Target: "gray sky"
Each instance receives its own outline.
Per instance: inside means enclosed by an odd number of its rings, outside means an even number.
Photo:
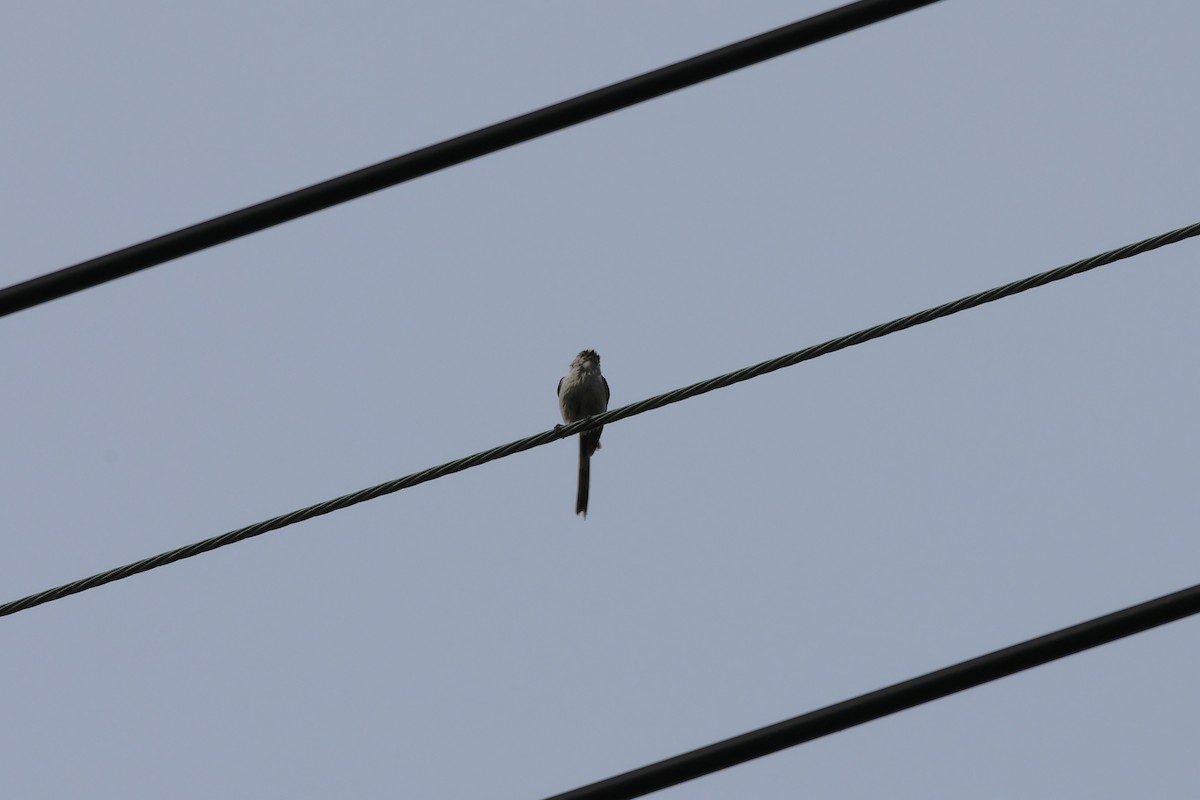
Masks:
[[[575,442],[554,444],[1,620],[6,797],[544,797],[1198,582],[1196,242],[1192,241],[611,426],[594,464],[590,518],[573,516]],[[948,1],[596,121],[4,319],[3,602],[540,431],[558,421],[553,386],[580,348],[599,350],[617,406],[1198,221],[1195,3]],[[0,13],[0,79],[5,106],[0,279],[8,285],[819,12],[828,2],[209,3],[9,3]],[[660,798],[1194,797],[1200,712],[1194,689],[1200,622],[1188,620],[660,793]]]

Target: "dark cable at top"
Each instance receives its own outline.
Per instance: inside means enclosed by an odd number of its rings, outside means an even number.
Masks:
[[[5,288],[0,290],[0,316],[11,314],[300,217],[565,128],[734,71],[932,3],[939,0],[862,0],[585,94],[296,191]]]

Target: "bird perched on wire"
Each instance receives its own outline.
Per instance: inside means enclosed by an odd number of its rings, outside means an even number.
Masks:
[[[607,382],[600,370],[600,356],[593,350],[583,350],[574,358],[566,375],[559,381],[557,391],[560,409],[564,421],[569,424],[604,412],[607,408],[610,394]],[[576,506],[576,514],[587,515],[590,477],[590,458],[600,446],[601,427],[580,433],[579,473]]]

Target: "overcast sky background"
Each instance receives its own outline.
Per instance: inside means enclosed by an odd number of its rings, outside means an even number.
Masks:
[[[1197,242],[1191,241],[610,426],[594,465],[590,518],[573,516],[576,443],[560,442],[0,620],[0,769],[6,797],[542,798],[1199,582]],[[558,420],[553,387],[579,349],[599,350],[615,407],[1198,221],[1197,3],[947,1],[684,91],[1,320],[4,410],[2,602],[548,429]],[[0,278],[6,286],[829,9],[822,2],[253,3],[48,2],[0,9],[3,180]],[[1198,620],[1188,620],[662,792],[660,798],[1194,797],[1199,780]]]

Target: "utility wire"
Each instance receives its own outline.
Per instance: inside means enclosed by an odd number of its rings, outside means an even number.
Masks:
[[[1195,224],[885,323],[764,362],[500,446],[242,528],[120,567],[0,605],[0,616],[8,615],[275,530],[543,445],[565,437],[725,387],[921,324],[1035,288],[1167,245],[1200,235],[1200,222]]]
[[[963,662],[701,748],[555,796],[547,800],[625,800],[638,797],[914,707],[1190,616],[1200,612],[1200,585],[1171,594],[1069,627]]]
[[[0,289],[0,316],[11,314],[163,263],[503,149],[708,80],[938,1],[934,0],[863,0],[850,4],[478,130],[409,153],[69,267]]]

